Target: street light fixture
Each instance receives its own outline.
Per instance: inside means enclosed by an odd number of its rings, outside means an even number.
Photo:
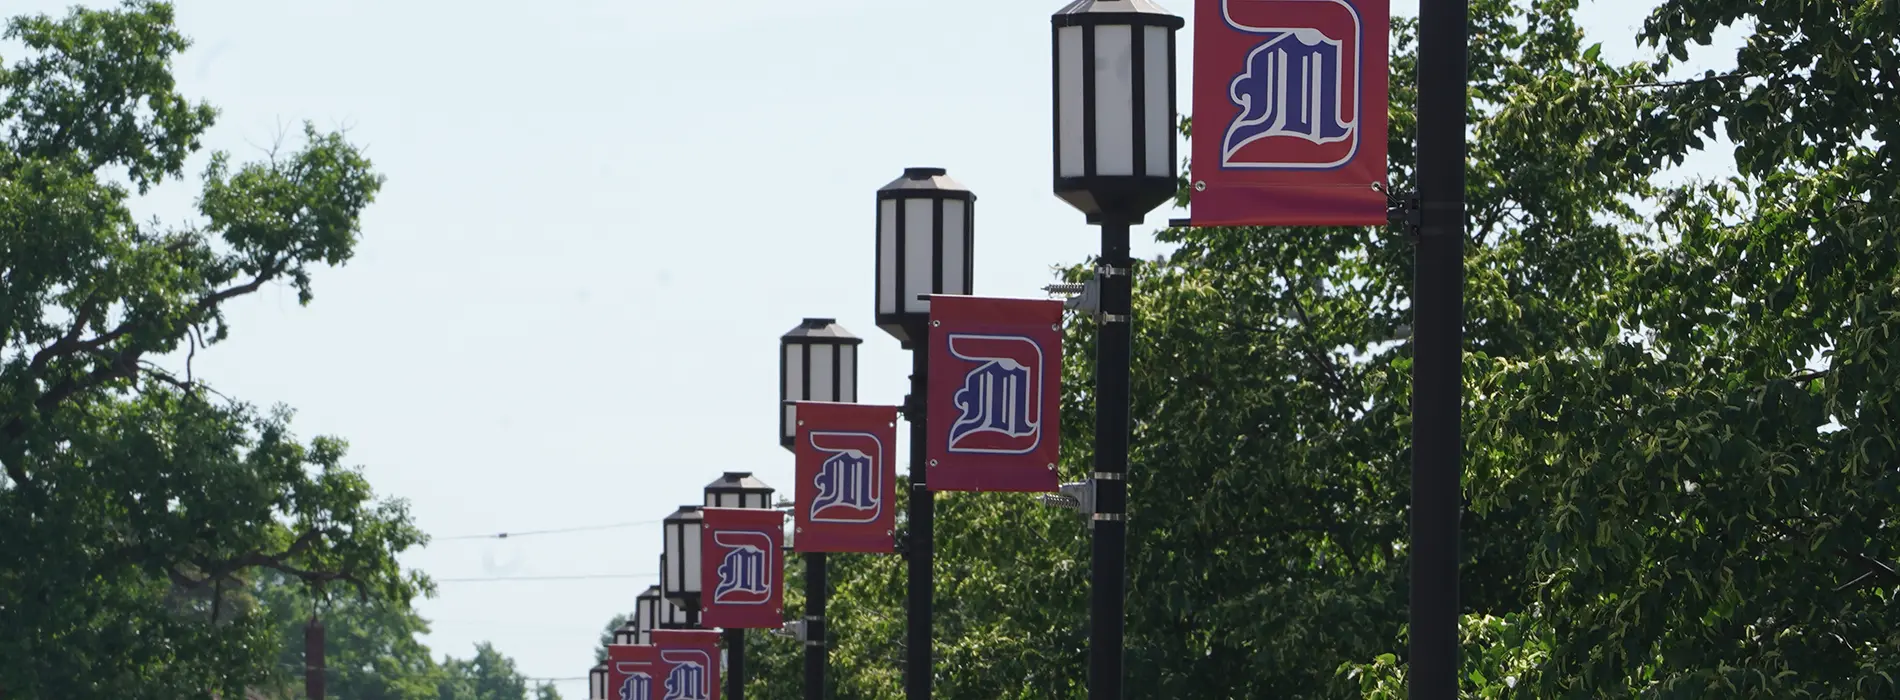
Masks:
[[[856,402],[857,350],[862,341],[829,318],[807,318],[781,337],[780,362],[780,445],[789,450],[793,450],[796,431],[796,410],[792,402],[805,401]]]
[[[594,700],[608,700],[608,668],[606,662],[600,662],[589,671],[590,692],[589,697]]]
[[[652,630],[660,629],[661,616],[660,607],[664,602],[659,585],[649,587],[636,598],[635,621],[639,630],[638,644],[650,644],[650,634]]]
[[[613,635],[613,644],[620,645],[633,645],[642,643],[640,639],[642,631],[635,621],[630,620],[614,630]]]
[[[1133,261],[1130,254],[1130,228],[1177,192],[1176,67],[1176,33],[1185,23],[1150,0],[1075,0],[1052,16],[1054,107],[1053,189],[1056,195],[1084,213],[1088,222],[1101,226],[1101,252],[1095,271],[1099,293],[1094,478],[1089,482],[1093,491],[1089,695],[1092,700],[1121,700],[1124,638],[1126,471],[1128,463]]]
[[[750,472],[726,472],[704,488],[704,506],[710,508],[770,509],[775,490]],[[745,684],[745,629],[741,628],[724,629],[726,687],[724,697],[730,700],[743,700]],[[694,531],[694,560],[698,559],[698,527]]]
[[[664,546],[662,580],[664,597],[684,610],[686,628],[697,628],[701,602],[701,532],[703,525],[703,515],[699,505],[684,505],[663,519]]]
[[[830,318],[806,318],[796,327],[781,337],[781,445],[794,452],[797,429],[796,402],[813,401],[852,403],[857,402],[857,346],[863,342]],[[826,554],[822,552],[805,553],[805,589],[806,607],[803,625],[806,648],[805,663],[805,697],[809,700],[822,700],[824,696],[825,674],[828,661],[824,625],[828,595],[828,566]],[[797,527],[788,529],[784,542],[785,551],[794,552]],[[962,206],[967,221],[969,200],[957,199],[957,206]],[[969,243],[967,227],[961,239],[966,247]],[[893,210],[907,205],[893,204]],[[784,503],[781,507],[790,508],[794,504]],[[933,215],[937,205],[932,202]]]
[[[905,685],[909,700],[928,700],[934,671],[932,641],[934,497],[928,488],[926,456],[930,294],[965,295],[973,294],[974,230],[974,194],[949,178],[943,168],[913,167],[877,191],[876,260],[876,317],[879,327],[912,352],[911,390],[903,409],[911,428],[909,477],[907,629]]]
[[[971,295],[973,271],[973,194],[948,177],[944,168],[912,167],[877,192],[878,211],[876,249],[876,315],[878,326],[910,348],[929,318],[928,294]]]

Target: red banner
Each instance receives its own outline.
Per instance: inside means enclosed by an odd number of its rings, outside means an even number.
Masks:
[[[659,656],[663,682],[655,687],[663,692],[656,698],[677,698],[681,700],[719,700],[721,690],[720,633],[709,630],[654,630],[649,633]]]
[[[1196,0],[1194,42],[1191,221],[1198,226],[1343,226],[1384,225],[1386,218],[1389,0]]]
[[[658,648],[650,645],[609,645],[607,649],[609,654],[608,667],[609,676],[608,693],[609,700],[661,700],[665,694],[655,694],[656,681],[662,679]]]
[[[928,400],[927,487],[933,491],[1057,491],[1059,485],[1056,467],[1059,439],[1062,301],[943,296],[932,296],[930,312]]]
[[[701,626],[708,628],[780,628],[782,624],[783,527],[784,515],[781,511],[764,509],[703,508],[701,572],[702,598]]]
[[[795,453],[797,474],[794,548],[799,552],[835,552],[890,553],[894,551],[896,488],[896,433],[897,407],[825,402],[799,402],[797,408]]]

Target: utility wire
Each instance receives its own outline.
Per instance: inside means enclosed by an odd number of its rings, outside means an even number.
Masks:
[[[598,525],[514,532],[503,532],[487,534],[478,534],[433,538],[433,541],[451,541],[485,539],[505,539],[539,535],[560,534],[632,527],[660,523],[660,519],[647,520]]]
[[[571,575],[527,576],[462,577],[458,578],[432,578],[432,582],[445,583],[508,581],[548,581],[571,580],[644,578],[657,575],[652,573],[628,573],[626,574],[593,574]]]

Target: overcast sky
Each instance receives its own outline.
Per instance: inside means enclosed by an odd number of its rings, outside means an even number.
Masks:
[[[993,296],[1039,296],[1053,266],[1078,263],[1096,249],[1095,232],[1049,192],[1049,16],[1062,2],[826,0],[816,2],[596,0],[422,2],[418,0],[178,0],[178,23],[197,43],[177,64],[182,90],[224,110],[207,144],[248,160],[306,118],[325,128],[347,127],[389,182],[364,219],[364,239],[347,268],[317,272],[314,304],[300,309],[293,291],[274,287],[232,305],[233,337],[197,360],[196,370],[227,395],[296,408],[299,433],[344,436],[380,494],[408,499],[421,526],[439,538],[658,520],[725,470],[754,471],[773,486],[790,487],[792,459],[774,441],[778,337],[805,316],[833,316],[864,339],[860,400],[896,404],[904,393],[909,357],[871,323],[873,191],[909,166],[940,166],[978,194],[976,292]],[[441,540],[404,558],[442,581],[440,597],[421,603],[436,654],[470,655],[475,641],[491,640],[533,677],[584,678],[601,625],[651,582],[661,538],[655,524],[530,537]],[[1612,58],[1636,57],[1633,33],[1654,0],[1585,0],[1584,27]],[[157,190],[136,214],[187,222],[198,185],[196,178]],[[1,14],[64,10],[70,0],[11,0]],[[636,574],[640,577],[535,581],[454,581],[469,578]],[[1181,108],[1186,109],[1191,33],[1183,32]],[[584,680],[561,682],[564,697],[585,698]],[[1137,235],[1137,256],[1163,252],[1147,235]],[[1397,0],[1397,14],[1416,14],[1417,0]],[[1732,51],[1712,51],[1714,67],[1732,63]],[[1192,18],[1192,2],[1171,0],[1167,6]],[[1690,165],[1725,167],[1723,154]],[[1152,214],[1149,229],[1181,212]]]

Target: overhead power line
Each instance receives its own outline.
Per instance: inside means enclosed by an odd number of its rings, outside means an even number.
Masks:
[[[460,577],[456,578],[433,578],[433,582],[442,583],[515,581],[548,581],[647,578],[657,575],[652,573],[626,573],[624,574],[590,574],[568,575],[531,576]]]
[[[505,539],[534,536],[604,530],[656,524],[663,521],[659,519],[645,520],[598,525],[511,532],[502,532],[486,534],[476,534],[433,538],[433,541],[451,541],[485,539]]]

